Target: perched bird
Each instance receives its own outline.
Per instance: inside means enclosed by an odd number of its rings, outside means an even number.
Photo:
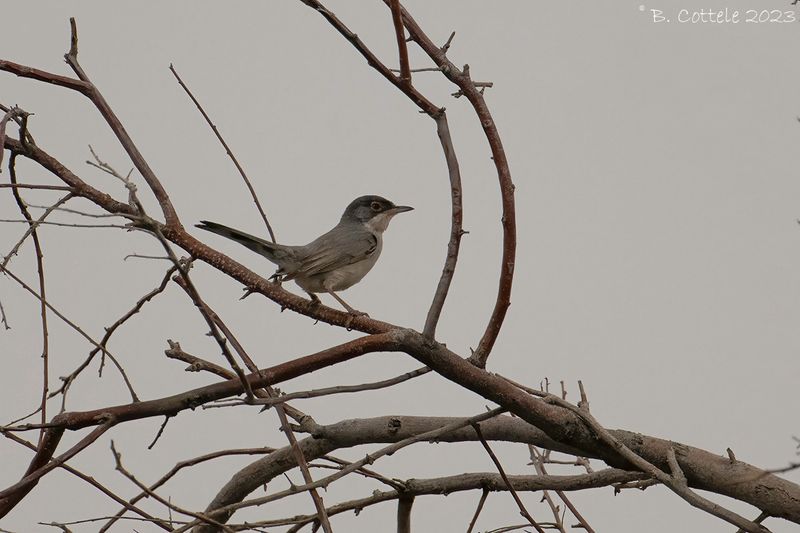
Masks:
[[[344,290],[359,282],[374,266],[382,250],[382,236],[390,221],[396,214],[412,210],[410,206],[398,206],[381,196],[367,195],[355,199],[348,205],[336,227],[304,246],[292,246],[277,244],[214,222],[202,221],[197,227],[234,240],[265,257],[279,267],[272,277],[281,281],[294,280],[316,302],[320,301],[316,294],[325,292],[331,295],[351,314],[364,315],[347,304],[336,292]]]

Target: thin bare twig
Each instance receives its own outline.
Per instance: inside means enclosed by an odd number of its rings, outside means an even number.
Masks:
[[[77,91],[89,98],[104,118],[153,193],[161,208],[168,226],[179,226],[180,222],[174,207],[166,191],[161,183],[101,93],[88,77],[78,61],[78,36],[75,18],[70,18],[71,38],[69,51],[64,56],[66,61],[80,81],[44,73],[43,81],[49,81]]]
[[[14,188],[12,193],[20,211],[29,224],[29,230],[34,246],[39,286],[42,345],[41,357],[42,361],[42,385],[40,401],[41,424],[47,423],[47,396],[49,388],[49,341],[45,276],[42,247],[36,228],[38,221],[34,221],[18,189]],[[16,161],[17,153],[13,151],[8,163],[11,183],[17,184],[16,169]],[[45,430],[41,428],[39,436],[39,444],[41,444]],[[66,201],[72,197],[72,192],[62,199]],[[4,268],[10,257],[10,254],[3,263]],[[52,211],[48,210],[43,217]],[[23,133],[20,137],[25,137]],[[0,147],[4,143],[0,142]]]
[[[422,367],[412,371],[389,379],[376,382],[366,383],[355,385],[343,385],[311,390],[293,392],[266,398],[259,398],[251,402],[257,405],[264,405],[265,409],[278,404],[297,399],[305,399],[337,394],[348,393],[353,393],[380,389],[390,387],[428,373],[431,370],[427,367]],[[249,402],[244,402],[240,400],[233,400],[223,406],[238,405]],[[214,407],[214,405],[210,405],[206,407]]]
[[[29,236],[33,234],[37,227],[47,224],[46,218],[61,205],[62,205],[74,197],[73,193],[70,192],[59,199],[45,210],[35,221],[30,221],[26,218],[18,222],[28,223],[28,227],[24,234],[19,238],[17,242],[5,256],[0,266],[5,267],[9,264],[12,258],[17,255],[19,250]],[[10,160],[10,162],[14,160],[16,151]],[[7,220],[2,221],[7,223]],[[14,192],[17,192],[15,188]]]
[[[128,479],[149,496],[168,508],[177,512],[194,518],[201,521],[215,526],[229,533],[234,533],[234,530],[226,525],[216,521],[209,517],[203,514],[184,509],[159,496],[155,491],[150,490],[147,486],[142,483],[130,472],[121,464],[121,454],[116,450],[113,439],[110,444],[113,457],[114,457],[116,470]]]
[[[154,491],[176,475],[180,470],[218,458],[227,456],[238,455],[249,455],[256,454],[271,453],[275,449],[266,447],[264,448],[250,448],[225,450],[214,452],[197,457],[188,460],[180,461],[158,480],[148,487],[149,491],[144,490],[127,502],[123,501],[123,508],[105,524],[97,532],[102,533],[106,531],[117,521],[122,518],[126,511],[131,510],[128,506],[131,506],[142,499],[148,496],[150,492]]]
[[[563,490],[556,490],[555,492],[565,505],[575,517],[578,521],[580,527],[584,529],[587,533],[594,533],[593,529],[567,496]],[[530,451],[532,462],[536,470],[539,475],[549,475],[545,466],[545,460],[551,463],[555,463],[556,461],[551,460],[543,454],[539,452],[535,446],[529,444],[528,447]],[[548,498],[548,502],[553,509],[556,520],[563,529],[563,521],[558,518],[558,514],[553,506],[552,502]],[[576,461],[571,464],[579,464]],[[545,453],[549,454],[549,450]]]
[[[475,526],[485,503],[489,493],[488,489],[484,488],[482,491],[481,496],[478,503],[475,511],[469,525],[466,533],[472,533]]]
[[[91,351],[86,359],[72,372],[67,376],[61,378],[62,382],[62,386],[57,390],[51,393],[50,398],[63,393],[62,399],[61,412],[66,411],[66,395],[71,385],[78,376],[91,362],[99,352],[105,352],[111,337],[117,329],[135,315],[140,312],[143,306],[165,290],[170,278],[177,269],[172,265],[166,272],[159,285],[137,300],[133,307],[112,324],[104,329],[105,332],[103,337],[95,348]]]
[[[473,421],[472,425],[482,445],[488,454],[506,484],[511,495],[518,507],[522,516],[540,533],[545,533],[541,526],[534,520],[525,507],[508,478],[499,460],[492,450],[481,431],[479,423]]]
[[[100,483],[95,479],[68,465],[62,462],[58,467],[63,469],[96,488],[113,500],[122,505],[125,511],[130,511],[140,515],[142,519],[150,521],[161,528],[169,531],[171,528],[167,527],[161,520],[152,516],[134,505],[135,502],[128,502]],[[5,437],[26,447],[36,452],[37,447],[30,442],[10,432],[1,432]]]
[[[52,185],[38,184],[26,184],[16,183],[12,184],[10,183],[8,184],[0,184],[0,188],[18,188],[40,190],[56,190],[61,191],[74,192],[74,188],[67,186]]]
[[[245,183],[268,231],[272,243],[276,242],[275,234],[262,207],[254,188],[243,168],[224,139],[216,126],[212,121],[202,106],[179,75],[171,63],[169,68],[181,86],[196,106],[203,117],[225,150],[227,154],[234,164]]]
[[[38,293],[7,268],[0,266],[0,272],[4,273],[12,279],[28,292],[41,301],[44,301],[48,309],[56,316],[78,333],[90,343],[97,348],[112,361],[119,372],[134,402],[138,402],[139,399],[124,369],[113,354],[87,334],[76,324],[69,319],[57,309],[49,302],[42,299]]]

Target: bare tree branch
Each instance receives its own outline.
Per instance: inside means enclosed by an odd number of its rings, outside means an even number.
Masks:
[[[245,183],[268,231],[272,242],[276,242],[275,234],[268,220],[250,180],[239,162],[215,125],[199,102],[179,75],[173,65],[170,63],[170,70],[176,78],[179,84],[184,90],[198,109],[234,164]]]
[[[485,331],[472,357],[473,361],[480,367],[484,367],[502,326],[510,301],[515,263],[516,239],[516,222],[514,198],[514,187],[509,166],[501,140],[493,118],[480,91],[470,77],[467,65],[461,71],[448,59],[443,48],[437,47],[405,9],[401,7],[403,22],[412,39],[423,49],[442,71],[449,80],[456,84],[473,106],[483,129],[492,152],[492,158],[497,170],[500,186],[503,211],[502,219],[503,235],[503,250],[497,297],[494,309]],[[389,0],[383,0],[388,4]]]

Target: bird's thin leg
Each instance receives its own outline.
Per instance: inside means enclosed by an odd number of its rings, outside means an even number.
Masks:
[[[316,305],[321,303],[321,301],[318,296],[314,293],[307,291],[306,291],[312,301],[312,303]]]
[[[341,298],[334,292],[330,290],[327,290],[328,294],[329,294],[339,302],[350,314],[358,316],[368,316],[367,313],[356,310],[349,305]]]

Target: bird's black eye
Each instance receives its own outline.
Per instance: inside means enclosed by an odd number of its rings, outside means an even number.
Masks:
[[[378,212],[382,210],[382,207],[380,203],[376,201],[374,202],[372,202],[370,206],[373,211]]]

